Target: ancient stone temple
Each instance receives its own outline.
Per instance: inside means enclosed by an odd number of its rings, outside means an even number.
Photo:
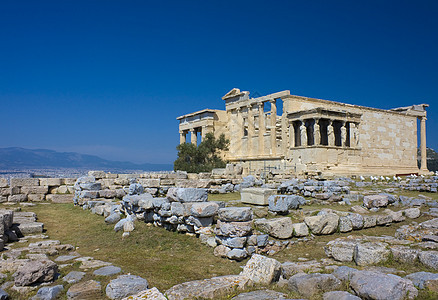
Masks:
[[[386,110],[292,95],[287,90],[256,98],[251,98],[248,92],[234,88],[222,98],[225,102],[225,111],[207,109],[178,117],[181,143],[187,142],[187,134],[190,134],[190,142],[197,144],[207,132],[212,132],[217,136],[223,133],[231,140],[229,150],[224,156],[229,162],[242,163],[247,174],[259,174],[274,170],[288,174],[367,175],[390,175],[428,172],[426,162],[426,104],[422,104]],[[421,141],[421,168],[417,167],[417,119],[420,119]]]

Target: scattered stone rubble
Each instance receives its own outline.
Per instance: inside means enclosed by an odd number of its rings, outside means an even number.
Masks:
[[[135,227],[135,222],[142,221],[170,230],[195,235],[204,243],[214,248],[215,255],[237,260],[251,257],[239,275],[230,275],[183,283],[175,286],[162,293],[149,285],[146,279],[130,274],[123,274],[123,270],[106,262],[79,255],[71,245],[63,245],[58,241],[43,239],[43,224],[38,222],[35,214],[9,211],[0,211],[0,226],[3,244],[16,241],[31,234],[40,239],[22,248],[17,248],[4,252],[0,261],[0,271],[13,273],[13,280],[3,284],[1,288],[24,294],[32,290],[38,291],[34,299],[54,299],[63,293],[70,299],[102,298],[102,289],[109,299],[170,299],[197,298],[216,299],[249,287],[279,287],[307,298],[322,294],[324,299],[415,299],[420,288],[438,292],[438,274],[426,272],[407,274],[397,270],[373,266],[391,259],[404,263],[418,262],[430,269],[438,270],[438,204],[424,196],[416,198],[399,197],[392,193],[397,189],[436,192],[437,176],[399,181],[385,181],[389,189],[372,193],[351,191],[351,186],[360,187],[369,183],[347,179],[322,181],[298,179],[267,185],[251,176],[224,180],[223,175],[199,174],[195,180],[191,174],[177,173],[161,174],[159,178],[115,175],[102,172],[90,172],[88,176],[72,181],[54,181],[32,178],[0,182],[1,200],[10,202],[37,201],[68,202],[72,202],[105,217],[105,223],[114,224],[114,231],[122,231],[125,238]],[[399,227],[395,237],[350,236],[329,241],[324,249],[329,259],[280,263],[261,254],[271,255],[298,242],[312,239],[314,235],[324,235],[339,232],[352,232],[376,226],[384,226],[408,220],[412,223]],[[255,218],[251,207],[226,207],[225,203],[207,201],[207,194],[237,191],[248,195],[248,203],[266,205],[271,215],[267,218]],[[361,205],[350,206],[351,213],[326,208],[310,215],[304,215],[301,222],[294,222],[287,215],[310,203],[350,205],[358,200]],[[268,289],[262,289],[238,295],[232,299],[285,299],[287,295]],[[79,269],[59,278],[59,269],[74,262],[80,262]],[[411,222],[422,215],[420,208],[430,208],[424,215],[437,218],[419,223]],[[97,276],[112,276],[109,284],[103,288]],[[354,262],[361,270],[343,266],[343,262]],[[84,280],[86,274],[92,275],[94,279]],[[66,197],[58,201],[55,195]],[[0,290],[0,300],[3,296],[4,290]],[[57,194],[65,190],[69,194]],[[71,285],[66,291],[65,284]],[[170,175],[176,178],[163,178]]]

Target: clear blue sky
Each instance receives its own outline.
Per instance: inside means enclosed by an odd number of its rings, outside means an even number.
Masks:
[[[42,148],[93,154],[109,159],[139,162],[172,163],[176,156],[175,147],[179,141],[177,116],[205,108],[225,109],[221,97],[234,87],[264,94],[289,89],[292,94],[381,108],[389,108],[429,102],[427,129],[427,145],[438,150],[438,1],[350,1],[82,1],[40,1],[3,1],[0,5],[0,147]]]

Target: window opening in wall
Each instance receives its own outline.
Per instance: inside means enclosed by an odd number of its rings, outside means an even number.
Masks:
[[[320,131],[321,141],[321,145],[323,145],[327,146],[328,144],[328,120],[324,119],[320,119],[319,123],[320,125]]]
[[[306,120],[305,122],[307,137],[307,145],[310,146],[315,144],[314,141],[314,120],[308,119],[310,120]]]

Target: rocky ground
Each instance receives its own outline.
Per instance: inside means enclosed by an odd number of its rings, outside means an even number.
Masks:
[[[435,178],[413,179],[403,184],[396,180],[392,183],[385,179],[380,182],[342,180],[328,181],[297,180],[266,188],[276,188],[279,194],[270,198],[268,207],[244,205],[237,201],[207,201],[206,189],[169,189],[167,198],[155,198],[140,191],[141,187],[134,183],[124,201],[101,201],[81,199],[82,208],[105,217],[105,221],[123,234],[115,233],[114,238],[129,239],[139,221],[155,225],[157,230],[173,230],[190,235],[211,247],[211,254],[243,262],[241,273],[183,282],[160,290],[150,285],[146,278],[123,272],[123,263],[117,266],[104,260],[81,255],[81,248],[50,238],[51,231],[43,232],[43,225],[31,211],[33,203],[24,203],[12,205],[2,212],[5,248],[1,254],[0,271],[2,282],[0,299],[168,299],[380,299],[436,299],[438,294],[438,198],[434,190]],[[217,194],[215,200],[226,199]]]

